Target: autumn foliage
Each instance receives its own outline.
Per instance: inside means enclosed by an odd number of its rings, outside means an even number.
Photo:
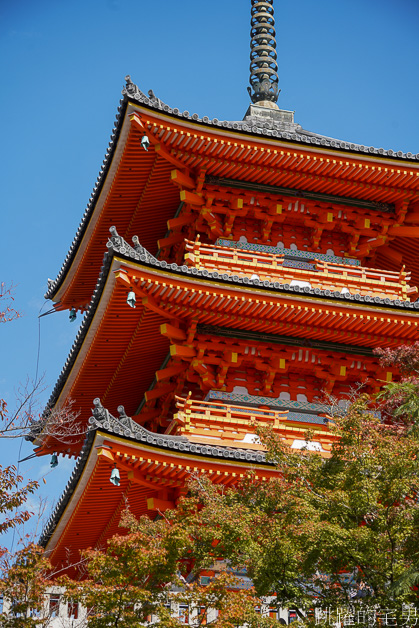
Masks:
[[[8,607],[8,613],[0,613],[0,620],[2,628],[43,627],[47,625],[49,618],[47,607],[47,597],[46,592],[51,585],[49,578],[51,567],[41,548],[31,542],[12,555],[4,553],[0,561],[0,593]]]
[[[238,489],[222,490],[200,477],[191,477],[188,496],[181,499],[176,510],[163,512],[156,522],[144,517],[137,521],[127,509],[120,524],[126,532],[112,538],[105,550],[88,550],[83,556],[86,561],[85,580],[76,584],[66,583],[69,594],[91,609],[89,624],[96,628],[107,626],[110,616],[119,618],[114,626],[145,626],[151,617],[167,628],[183,625],[179,617],[171,617],[174,604],[189,607],[191,626],[209,625],[219,628],[247,625],[257,627],[278,625],[278,619],[268,616],[268,608],[294,608],[309,623],[304,617],[314,606],[335,608],[350,605],[372,604],[394,609],[400,615],[405,604],[416,604],[415,570],[419,562],[419,470],[418,441],[412,432],[383,422],[369,411],[370,399],[360,396],[345,415],[336,417],[331,429],[339,436],[328,459],[309,448],[294,451],[269,431],[260,435],[266,442],[271,460],[281,470],[276,479],[259,483],[250,471]],[[254,586],[243,590],[236,572],[245,573]],[[213,574],[209,584],[201,585],[199,576],[204,571]],[[224,565],[223,569],[210,572],[217,561]]]
[[[383,364],[399,366],[401,381],[386,384],[378,399],[359,394],[345,413],[332,417],[328,427],[337,435],[329,455],[310,447],[314,434],[307,430],[305,448],[292,449],[270,430],[259,430],[259,435],[266,445],[270,462],[279,469],[276,478],[264,482],[257,480],[251,469],[238,487],[229,490],[213,485],[203,477],[191,475],[188,494],[179,499],[175,510],[161,512],[155,522],[146,517],[135,519],[128,504],[121,521],[121,532],[109,540],[106,546],[85,551],[80,558],[78,578],[58,580],[66,591],[66,599],[80,602],[87,610],[86,622],[90,627],[140,628],[154,622],[165,628],[175,628],[185,625],[185,613],[191,626],[266,628],[280,624],[275,611],[281,608],[294,609],[303,625],[311,625],[313,608],[327,608],[390,609],[401,626],[407,609],[418,607],[419,564],[419,445],[415,408],[419,406],[419,395],[416,387],[419,345],[379,353]],[[43,561],[42,553],[33,546],[26,558],[30,574],[34,560]],[[209,580],[200,580],[203,573],[210,574]]]
[[[394,349],[378,349],[374,352],[380,357],[381,366],[394,366],[398,368],[401,374],[401,378],[384,386],[382,391],[378,397],[384,420],[392,424],[399,424],[401,428],[415,431],[418,437],[419,415],[419,341],[411,345],[404,345]]]
[[[111,625],[122,628],[147,626],[152,620],[167,628],[177,628],[185,624],[185,617],[180,609],[187,609],[188,620],[192,626],[210,625],[219,628],[231,628],[235,626],[264,627],[271,626],[272,622],[260,616],[255,609],[258,601],[254,590],[241,590],[237,588],[237,578],[226,571],[222,572],[207,585],[201,585],[199,579],[188,584],[184,576],[194,568],[195,543],[200,543],[196,533],[202,524],[199,508],[199,496],[183,499],[178,509],[153,522],[146,517],[136,520],[128,509],[124,512],[121,522],[127,533],[115,536],[109,541],[106,551],[88,550],[83,553],[87,570],[87,578],[78,583],[67,579],[61,581],[69,598],[80,601],[88,610],[89,627],[100,628]],[[215,555],[211,550],[206,562],[212,565]]]

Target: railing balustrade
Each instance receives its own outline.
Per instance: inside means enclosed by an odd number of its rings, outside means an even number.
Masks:
[[[278,281],[283,284],[301,282],[308,284],[313,288],[342,292],[346,290],[354,294],[376,296],[393,299],[410,300],[410,295],[417,293],[418,288],[408,285],[412,275],[403,266],[399,272],[335,263],[317,259],[313,260],[311,269],[284,266],[284,257],[279,255],[257,251],[251,252],[235,248],[213,245],[202,244],[198,238],[194,241],[185,240],[186,249],[185,258],[186,264],[198,268],[238,275],[240,277],[258,278],[262,280]]]

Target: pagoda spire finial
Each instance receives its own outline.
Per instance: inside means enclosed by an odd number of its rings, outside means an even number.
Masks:
[[[251,0],[251,25],[250,80],[251,88],[248,87],[249,94],[253,103],[277,108],[273,103],[276,103],[280,91],[278,85],[276,42],[275,36],[273,0]]]

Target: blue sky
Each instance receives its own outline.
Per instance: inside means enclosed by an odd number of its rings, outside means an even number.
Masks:
[[[0,394],[13,406],[17,385],[35,374],[38,345],[38,313],[43,304],[47,277],[56,278],[91,193],[107,147],[126,73],[146,92],[152,87],[156,95],[170,106],[212,118],[241,120],[248,106],[250,0],[174,1],[114,0],[4,0],[0,4],[0,51],[3,93],[0,105],[2,124],[2,162],[0,187],[3,240],[0,249],[0,281],[16,284],[16,304],[23,318],[1,328]],[[419,99],[418,64],[419,1],[410,0],[275,0],[281,108],[295,110],[295,120],[307,129],[352,142],[419,153],[418,105]],[[80,321],[70,325],[67,312],[41,318],[40,373],[45,373],[45,388],[39,403],[46,401],[66,358]],[[47,479],[39,494],[54,500],[66,482],[73,464],[66,460],[50,473],[47,459],[25,462],[20,467],[27,477]],[[17,463],[20,443],[0,441],[0,464]],[[31,453],[30,444],[22,444],[21,458]]]

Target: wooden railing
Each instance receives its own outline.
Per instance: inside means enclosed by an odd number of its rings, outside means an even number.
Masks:
[[[308,429],[313,443],[321,444],[322,455],[329,455],[332,446],[338,437],[329,427],[328,423],[315,425],[292,420],[288,416],[288,410],[280,411],[267,408],[258,408],[232,405],[221,403],[192,400],[190,392],[187,398],[175,396],[176,404],[178,411],[174,414],[172,423],[167,433],[174,433],[186,435],[190,440],[208,445],[216,445],[219,440],[225,446],[261,450],[265,449],[256,434],[256,427],[270,427],[286,446],[294,447],[295,441],[301,444],[305,442]]]
[[[213,424],[218,424],[227,428],[243,426],[246,432],[252,431],[252,426],[256,421],[259,425],[270,426],[278,428],[280,424],[287,420],[288,410],[279,411],[271,409],[264,409],[232,405],[223,403],[192,400],[189,396],[186,398],[175,396],[176,404],[178,411],[174,417],[179,426],[186,428],[187,431],[190,426],[210,427]]]
[[[197,237],[195,242],[186,240],[185,263],[198,268],[238,275],[240,277],[251,277],[255,275],[261,280],[278,281],[283,284],[296,281],[309,283],[311,287],[340,292],[345,289],[354,294],[377,296],[390,299],[410,300],[409,295],[417,293],[418,289],[409,285],[411,274],[405,271],[405,266],[398,272],[327,262],[315,259],[312,263],[312,269],[283,266],[285,257],[273,254],[260,252],[251,252],[234,248],[202,244]]]

